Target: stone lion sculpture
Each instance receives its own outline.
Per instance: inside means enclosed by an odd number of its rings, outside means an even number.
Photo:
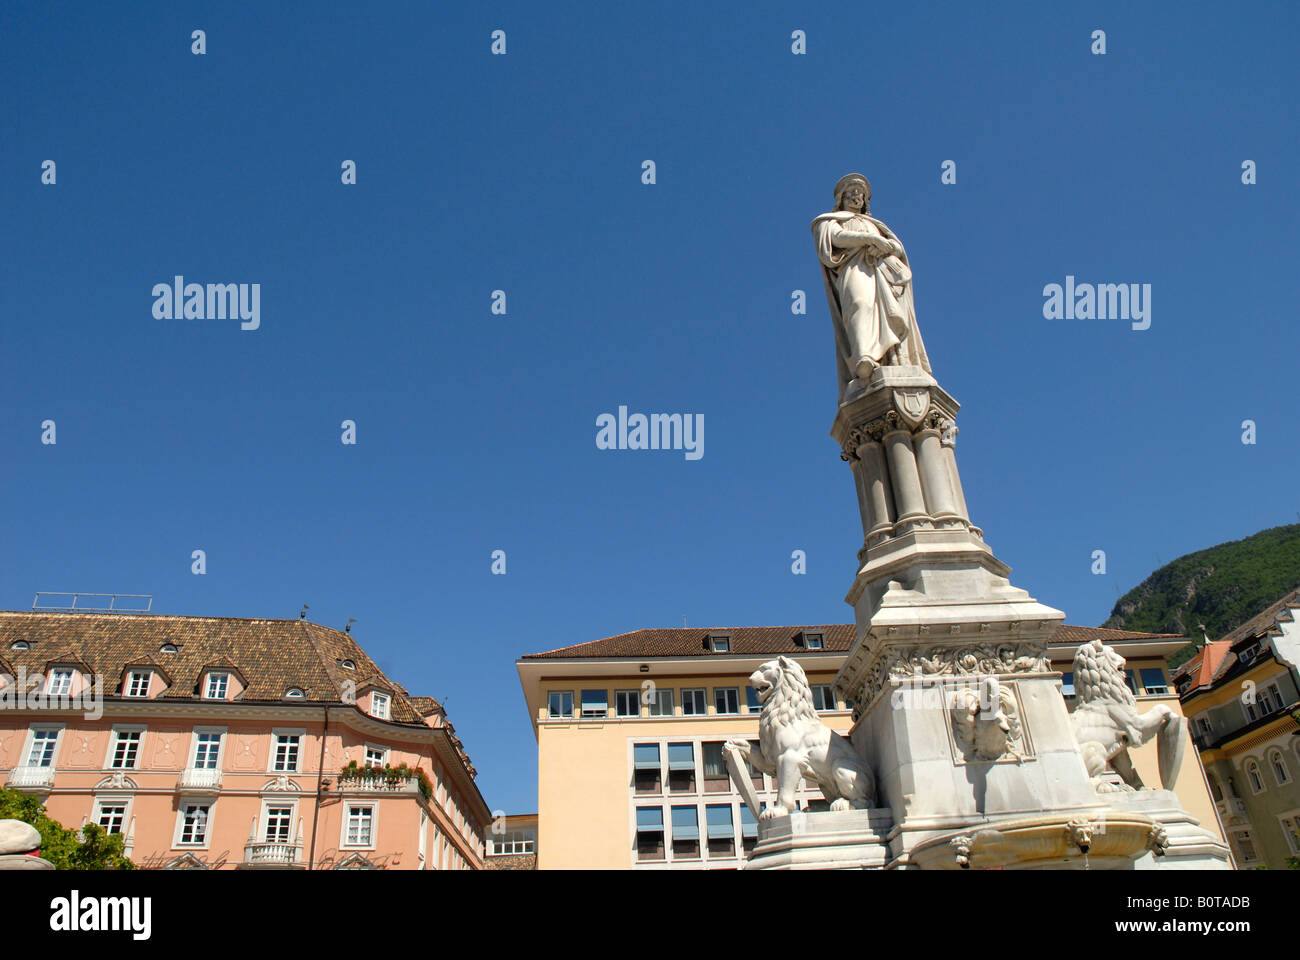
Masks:
[[[875,782],[871,770],[845,738],[827,728],[813,707],[812,693],[804,672],[797,662],[783,656],[760,666],[749,678],[761,704],[758,746],[739,736],[726,741],[728,749],[745,757],[753,767],[775,777],[777,784],[777,803],[761,811],[760,818],[766,820],[788,815],[795,807],[795,795],[800,779],[806,777],[817,781],[832,810],[871,807],[875,801]]]
[[[1135,698],[1125,681],[1125,659],[1097,639],[1078,647],[1073,664],[1073,679],[1078,702],[1071,716],[1073,731],[1094,787],[1100,792],[1146,789],[1130,758],[1129,748],[1140,746],[1156,736],[1162,785],[1166,789],[1173,789],[1181,763],[1186,720],[1164,704],[1156,705],[1145,713],[1139,713]],[[1123,780],[1123,786],[1108,782],[1103,774],[1112,769]]]

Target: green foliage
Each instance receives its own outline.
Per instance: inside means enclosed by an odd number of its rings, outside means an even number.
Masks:
[[[125,856],[123,835],[109,834],[96,824],[87,824],[80,832],[67,829],[46,814],[44,806],[33,796],[16,791],[0,788],[0,819],[15,819],[31,824],[41,835],[41,856],[62,870],[133,870],[136,866]]]
[[[431,799],[433,792],[432,782],[423,768],[410,768],[405,762],[396,767],[386,764],[382,767],[358,765],[357,761],[351,760],[339,773],[340,781],[353,780],[376,780],[392,786],[416,778],[420,794],[426,801]]]
[[[1162,567],[1118,600],[1103,627],[1147,632],[1184,634],[1196,642],[1201,642],[1200,624],[1205,624],[1209,639],[1215,640],[1255,616],[1300,584],[1300,523],[1264,530],[1250,537],[1187,554]],[[1191,657],[1195,649],[1194,642],[1168,659],[1171,669]]]

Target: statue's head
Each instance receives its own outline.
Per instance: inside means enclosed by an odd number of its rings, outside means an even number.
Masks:
[[[836,210],[848,210],[853,212],[868,213],[871,194],[871,187],[866,177],[857,173],[851,173],[841,178],[837,183],[834,191]]]

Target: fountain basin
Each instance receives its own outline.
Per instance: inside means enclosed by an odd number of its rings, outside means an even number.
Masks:
[[[1162,856],[1168,839],[1164,828],[1153,818],[1140,814],[1109,811],[1091,816],[1043,815],[995,821],[934,837],[914,846],[908,856],[908,866],[925,869],[1131,869],[1135,861],[1150,851]]]

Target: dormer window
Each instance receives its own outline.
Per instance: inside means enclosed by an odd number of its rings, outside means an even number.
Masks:
[[[802,635],[804,648],[808,650],[822,650],[824,647],[824,634],[820,632],[816,632],[804,631]]]
[[[345,659],[340,661],[342,667],[349,670],[356,670],[356,664],[354,660],[349,659]]]
[[[50,670],[47,689],[47,696],[69,696],[71,692],[73,673],[73,668],[57,667]]]
[[[177,653],[177,646],[173,643],[168,642],[161,645],[159,652],[166,654],[173,654]]]
[[[208,674],[204,694],[205,699],[225,700],[229,687],[229,673],[214,671]]]
[[[30,649],[30,642],[23,640],[17,640],[11,643],[10,649],[17,651],[25,651]]]
[[[124,691],[124,696],[132,698],[147,698],[152,674],[148,671],[132,670],[128,676]]]
[[[285,692],[284,697],[286,699],[301,699],[305,698],[305,691],[300,688],[292,687]]]
[[[709,648],[715,653],[727,653],[731,652],[731,635],[728,633],[720,633],[718,634],[710,634],[708,638]]]
[[[1259,651],[1259,647],[1258,643],[1253,643],[1240,651],[1237,658],[1244,664],[1248,664],[1255,658]]]
[[[385,720],[389,719],[390,711],[390,698],[387,694],[376,692],[371,696],[371,715],[376,718]]]

